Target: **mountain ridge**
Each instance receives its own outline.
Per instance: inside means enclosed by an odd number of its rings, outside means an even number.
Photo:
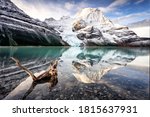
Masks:
[[[63,41],[58,32],[53,29],[53,28],[49,26],[45,23],[32,18],[26,14],[21,10],[12,2],[9,0],[0,0],[0,45],[3,46],[7,46],[26,45],[50,45],[52,46],[57,45],[61,46],[62,45],[68,45],[67,43]]]
[[[128,24],[127,26],[132,27],[140,27],[149,26],[150,28],[150,19],[146,19],[132,23]]]

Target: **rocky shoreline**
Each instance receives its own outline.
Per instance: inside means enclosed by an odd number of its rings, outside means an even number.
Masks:
[[[112,71],[103,77],[99,83],[91,83],[87,84],[79,82],[78,82],[73,86],[66,88],[63,84],[61,79],[59,79],[59,82],[53,89],[49,90],[49,83],[42,84],[38,84],[28,95],[25,99],[26,100],[75,100],[90,100],[88,99],[95,100],[121,100],[125,99],[126,100],[148,100],[149,98],[149,91],[146,87],[150,84],[147,84],[148,76],[144,77],[146,75],[139,71],[129,68],[120,68],[113,71]],[[32,84],[32,80],[29,76],[26,80],[21,83],[11,92],[3,99],[6,100],[20,100],[24,96],[31,86]],[[131,73],[131,74],[135,72],[138,74],[131,77],[131,75],[124,75],[129,69]],[[138,75],[142,76],[143,80],[143,81],[137,78],[137,75]],[[121,76],[120,72],[124,73]],[[40,73],[36,73],[36,75],[40,74],[41,72]]]

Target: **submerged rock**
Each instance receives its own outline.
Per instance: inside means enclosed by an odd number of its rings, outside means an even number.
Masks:
[[[49,45],[53,46],[54,45],[62,46],[63,45],[69,45],[64,41],[63,41],[59,33],[51,27],[49,26],[45,23],[32,18],[27,15],[14,4],[9,0],[0,0],[0,45],[4,46],[13,45],[42,45],[44,46]]]

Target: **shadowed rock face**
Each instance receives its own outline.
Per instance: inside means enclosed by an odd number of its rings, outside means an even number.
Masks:
[[[56,45],[60,46],[65,45],[69,45],[61,39],[61,37],[58,32],[53,29],[52,27],[48,26],[44,23],[39,21],[32,18],[27,15],[9,0],[0,0],[0,45],[4,46],[15,45],[52,45],[50,46]]]

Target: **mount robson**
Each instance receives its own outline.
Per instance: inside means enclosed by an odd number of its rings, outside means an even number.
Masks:
[[[61,20],[56,20],[52,18],[45,19],[43,22],[32,18],[25,13],[9,0],[0,0],[0,46],[30,46],[34,45],[38,46],[150,46],[150,39],[148,38],[136,36],[138,35],[127,27],[116,24],[115,25],[112,21],[105,17],[100,9],[92,8],[85,8],[79,11],[74,18],[70,18],[69,16],[65,16],[60,19]]]

